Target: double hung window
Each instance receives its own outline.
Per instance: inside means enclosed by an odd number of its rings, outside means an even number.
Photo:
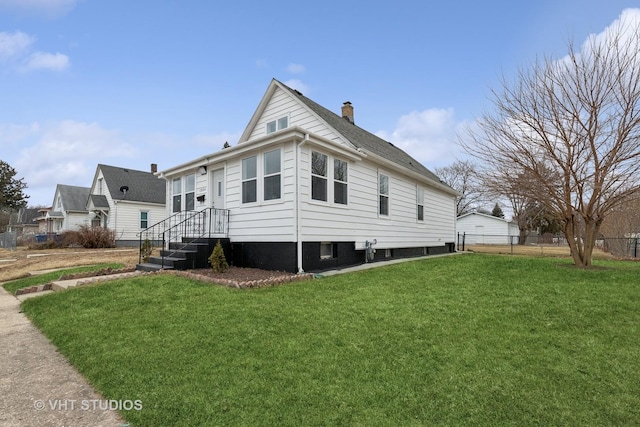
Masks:
[[[311,158],[311,179],[312,189],[311,194],[313,200],[327,201],[327,170],[328,156],[314,151],[313,150]]]
[[[257,156],[253,156],[242,160],[242,203],[249,203],[257,201]]]
[[[246,158],[242,160],[242,203],[249,203],[258,202],[261,194],[261,201],[267,201],[280,199],[282,195],[282,153],[281,149],[276,149]]]
[[[379,207],[379,215],[384,216],[389,216],[389,176],[382,174],[378,174],[378,185]]]

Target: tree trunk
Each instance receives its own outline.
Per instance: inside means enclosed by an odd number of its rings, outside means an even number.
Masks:
[[[575,266],[584,268],[592,266],[592,256],[595,245],[596,238],[599,230],[599,225],[594,219],[583,219],[584,223],[584,233],[578,232],[581,228],[575,215],[565,220],[565,225],[564,232],[573,257]]]
[[[527,230],[525,229],[520,228],[519,231],[519,237],[518,244],[520,245],[524,245],[526,244],[527,234]]]

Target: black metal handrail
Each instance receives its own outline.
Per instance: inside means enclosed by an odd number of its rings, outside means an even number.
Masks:
[[[161,247],[164,251],[161,251],[162,263],[161,267],[164,268],[164,257],[171,256],[172,252],[166,255],[164,250],[169,250],[169,243],[182,241],[184,244],[181,248],[175,249],[173,253],[187,246],[191,243],[200,238],[211,238],[212,235],[227,237],[228,233],[229,210],[225,209],[207,208],[200,211],[186,211],[178,212],[166,219],[155,224],[140,232],[139,250],[140,248],[139,260],[141,264],[143,257],[143,252],[150,252],[146,256],[150,255],[151,250],[156,247]]]

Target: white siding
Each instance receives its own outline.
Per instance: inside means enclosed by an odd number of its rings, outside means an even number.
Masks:
[[[66,212],[66,210],[63,214],[65,218],[64,220],[63,231],[72,230],[77,230],[80,226],[85,225],[89,225],[89,218],[88,213]]]
[[[335,158],[329,153],[321,150],[304,147],[300,161],[300,195],[302,202],[301,213],[302,241],[355,241],[357,248],[362,248],[366,240],[377,239],[377,248],[397,248],[423,246],[443,246],[448,242],[455,242],[454,200],[453,196],[423,185],[425,196],[424,221],[417,221],[417,184],[415,180],[397,173],[383,169],[368,161],[348,162],[348,202],[346,206],[332,203],[331,196],[328,202],[320,202],[311,199],[310,162],[310,154],[312,150],[328,154],[330,159]],[[390,177],[390,213],[388,217],[378,215],[378,171]],[[330,178],[328,186],[333,186]]]
[[[458,218],[457,223],[457,232],[461,234],[465,232],[465,242],[467,245],[480,244],[510,244],[510,236],[518,236],[518,228],[504,219],[476,213],[471,213]]]
[[[116,240],[138,240],[140,231],[143,231],[140,227],[140,211],[148,211],[148,225],[150,226],[165,219],[165,206],[160,205],[127,201],[119,201],[117,205],[113,205],[109,219],[109,228],[115,231],[116,235]]]
[[[226,208],[230,210],[229,235],[235,242],[291,242],[296,240],[294,216],[295,202],[295,151],[293,142],[277,146],[270,146],[262,150],[250,152],[240,158],[227,162],[225,182],[227,191],[225,203]],[[262,154],[266,151],[270,151],[280,147],[282,164],[281,175],[281,198],[277,200],[262,201]],[[242,159],[258,154],[258,199],[256,203],[242,204]]]
[[[255,138],[266,136],[266,124],[281,117],[285,116],[289,116],[289,127],[299,127],[304,129],[310,133],[338,142],[344,143],[340,136],[311,113],[294,98],[280,88],[277,88],[268,103],[262,115],[256,124],[249,137],[249,141]]]

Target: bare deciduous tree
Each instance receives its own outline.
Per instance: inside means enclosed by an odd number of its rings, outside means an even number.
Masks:
[[[449,166],[439,168],[435,168],[435,173],[441,180],[461,194],[456,201],[457,215],[458,216],[468,213],[475,209],[480,207],[484,201],[484,198],[475,165],[469,161],[457,160]]]
[[[460,138],[467,151],[482,161],[483,173],[496,187],[500,186],[537,202],[562,221],[563,230],[571,249],[576,266],[590,266],[596,237],[605,217],[624,200],[637,192],[640,181],[640,28],[622,20],[599,36],[591,36],[579,51],[569,42],[569,55],[559,60],[545,59],[536,61],[529,71],[521,70],[515,83],[503,82],[501,91],[493,91],[495,112],[482,116],[478,130],[469,130],[468,139]],[[521,176],[529,177],[523,184]]]

